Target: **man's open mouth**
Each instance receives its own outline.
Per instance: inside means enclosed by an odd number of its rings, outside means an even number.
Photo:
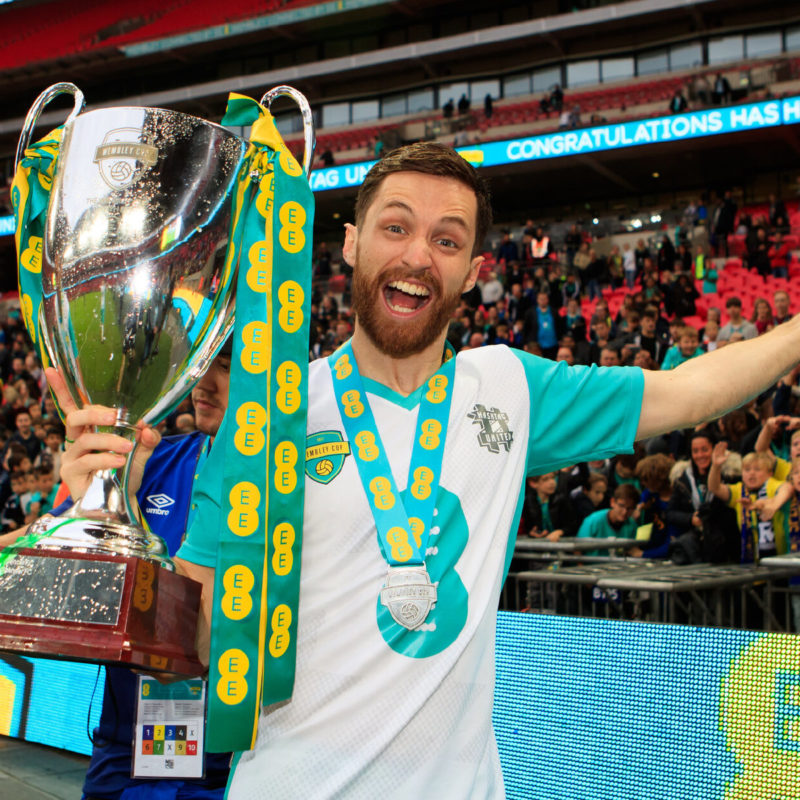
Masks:
[[[430,290],[421,284],[400,280],[396,280],[388,283],[383,290],[384,297],[390,310],[402,314],[410,314],[422,308],[430,302],[431,294]]]

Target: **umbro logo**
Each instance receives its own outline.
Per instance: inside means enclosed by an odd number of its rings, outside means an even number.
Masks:
[[[163,509],[174,504],[175,500],[164,493],[159,493],[161,494],[150,495],[146,497],[147,502],[157,509]]]

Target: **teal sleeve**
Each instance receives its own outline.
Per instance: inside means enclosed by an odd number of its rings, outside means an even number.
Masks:
[[[555,362],[513,349],[525,369],[530,399],[530,420],[527,462],[527,475],[542,474],[585,461],[609,458],[617,454],[632,451],[641,411],[644,383],[643,371],[636,367],[569,366],[564,362]]]
[[[212,568],[216,566],[218,538],[222,500],[227,414],[223,419],[206,461],[195,479],[197,483],[193,492],[193,501],[196,505],[192,522],[184,540],[176,555],[180,558],[192,563]]]

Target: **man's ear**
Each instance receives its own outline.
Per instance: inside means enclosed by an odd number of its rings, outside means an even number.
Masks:
[[[462,288],[462,294],[468,292],[474,287],[477,280],[480,268],[485,258],[481,255],[472,259],[470,269],[466,279]]]
[[[355,267],[357,247],[357,241],[358,231],[356,226],[350,223],[345,223],[345,240],[343,245],[342,254],[345,261],[350,267]]]

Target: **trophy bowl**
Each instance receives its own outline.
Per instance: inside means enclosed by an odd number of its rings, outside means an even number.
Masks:
[[[239,247],[229,240],[234,196],[248,143],[220,126],[180,112],[156,108],[116,107],[83,112],[83,96],[73,84],[55,84],[40,95],[28,115],[17,152],[18,164],[40,111],[53,97],[64,92],[75,95],[75,107],[64,125],[46,217],[42,246],[40,334],[48,359],[59,369],[77,406],[99,404],[116,409],[116,423],[103,430],[134,440],[138,421],[153,425],[170,413],[203,374],[232,328]],[[35,542],[7,559],[0,573],[0,649],[24,653],[131,664],[188,675],[203,671],[195,651],[194,634],[200,598],[199,584],[175,573],[163,541],[139,525],[129,506],[126,468],[96,472],[86,493],[62,516],[45,515],[29,528]],[[285,86],[264,95],[297,94]],[[306,134],[306,172],[312,154]]]

